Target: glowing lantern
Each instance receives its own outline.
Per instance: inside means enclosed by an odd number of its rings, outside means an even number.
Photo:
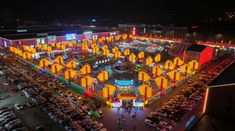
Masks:
[[[158,76],[162,74],[163,72],[163,70],[158,66],[160,65],[155,65],[155,67],[154,65],[152,69],[152,73],[154,76]]]

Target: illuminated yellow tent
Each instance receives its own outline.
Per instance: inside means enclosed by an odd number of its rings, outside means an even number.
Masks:
[[[158,54],[154,57],[155,62],[157,62],[161,61],[161,56],[162,55]]]
[[[98,51],[99,53],[99,47],[94,47],[92,50],[92,51],[95,55]]]
[[[177,70],[173,70],[169,72],[168,73],[169,77],[173,80],[174,84],[174,86],[176,82],[180,80],[180,74]]]
[[[167,87],[168,85],[168,81],[164,76],[160,76],[160,77],[155,78],[155,82],[158,87],[160,87],[160,93],[162,94],[163,93],[163,89]]]
[[[139,80],[144,82],[150,80],[151,77],[144,71],[139,71],[138,76],[138,80]]]
[[[175,56],[174,61],[175,66],[180,66],[185,63],[184,62],[184,61],[177,57],[176,58]]]
[[[59,43],[60,42],[56,43],[56,48],[59,49],[61,48],[61,44]]]
[[[124,55],[126,56],[130,54],[130,48],[129,50],[128,48],[124,50]]]
[[[106,70],[104,70],[100,72],[97,76],[98,80],[100,80],[102,82],[108,80],[109,75],[108,77],[108,71]]]
[[[146,99],[152,97],[152,89],[149,85],[145,84],[144,84],[138,87],[139,94],[140,93],[143,97],[144,95],[145,100],[148,100]]]
[[[83,75],[88,74],[91,72],[91,68],[89,64],[85,64],[80,70],[81,71]]]
[[[24,52],[22,56],[23,58],[23,59],[27,60],[31,59],[32,55],[32,54],[28,52]]]
[[[70,60],[66,65],[67,68],[72,68],[72,69],[76,68],[76,61],[72,60]]]
[[[134,53],[131,53],[129,56],[129,61],[134,62],[135,62],[136,57]]]
[[[41,60],[40,58],[39,65],[41,68],[47,67],[50,63],[50,61],[48,59],[44,58],[42,59]]]
[[[198,61],[194,60],[193,60],[188,63],[193,71],[197,70],[199,68],[199,64]]]
[[[81,79],[81,86],[85,88],[86,88],[91,85],[94,81],[94,77],[93,79],[92,77],[88,75],[82,78]]]
[[[181,69],[184,74],[185,72],[185,76],[187,76],[189,72],[190,74],[192,70],[192,69],[190,65],[186,64],[185,64],[181,66],[180,65],[180,69]]]
[[[122,37],[123,40],[125,41],[127,39],[128,35],[127,34],[123,34]]]
[[[51,69],[52,73],[57,74],[63,69],[63,66],[57,63],[56,63],[52,65],[51,64]]]
[[[76,73],[76,71],[72,69],[69,69],[64,72],[65,79],[69,80],[75,77]]]
[[[119,58],[121,56],[121,52],[120,51],[116,51],[114,54],[115,59],[116,58]]]
[[[149,55],[146,59],[146,65],[151,65],[153,61],[152,57],[150,56]]]
[[[55,58],[54,61],[55,63],[59,63],[60,64],[64,63],[64,60],[62,56],[59,56]]]
[[[109,96],[112,96],[116,89],[116,86],[115,86],[111,84],[107,83],[108,84],[105,84],[102,90],[103,90],[103,96],[104,98],[108,98],[109,100]]]
[[[48,52],[52,52],[52,47],[50,46],[48,46],[47,49]]]
[[[138,53],[138,57],[139,59],[144,58],[144,53],[145,52],[141,51]]]
[[[159,65],[155,65],[155,67],[154,65],[152,69],[152,73],[154,76],[158,76],[162,74],[163,72],[163,71],[160,67]]]
[[[172,70],[176,67],[175,66],[173,62],[169,60],[168,59],[165,63],[165,69]]]
[[[103,55],[108,55],[110,51],[108,50],[110,49],[103,49]]]

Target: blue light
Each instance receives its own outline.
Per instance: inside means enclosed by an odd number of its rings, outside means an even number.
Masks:
[[[76,34],[67,34],[65,35],[66,39],[67,40],[72,40],[76,39]]]
[[[96,22],[96,19],[92,19],[93,22]]]
[[[133,80],[115,80],[115,83],[122,86],[127,85],[132,85],[133,84]]]

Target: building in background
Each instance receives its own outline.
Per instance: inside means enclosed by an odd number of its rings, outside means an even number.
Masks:
[[[185,53],[183,57],[185,57],[185,61],[197,60],[199,63],[199,65],[202,65],[207,63],[211,61],[213,57],[213,53],[214,51],[213,47],[202,45],[197,44],[193,44],[187,48]]]

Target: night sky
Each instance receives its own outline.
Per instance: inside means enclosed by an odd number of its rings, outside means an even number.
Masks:
[[[129,19],[134,21],[145,22],[182,22],[180,23],[197,21],[206,16],[215,15],[222,13],[221,12],[234,10],[234,5],[231,1],[221,0],[219,3],[215,0],[213,2],[194,0],[185,0],[181,1],[173,0],[175,1],[167,0],[154,0],[157,2],[147,0],[143,0],[143,2],[139,2],[138,0],[133,1],[123,0],[111,0],[107,1],[97,0],[62,0],[64,1],[56,0],[17,0],[19,1],[11,0],[7,0],[6,3],[1,5],[0,10],[8,9],[12,10],[14,16],[22,18],[38,18],[42,17],[59,18],[65,18],[71,16],[79,17],[83,18],[102,17],[114,18],[123,19]]]

